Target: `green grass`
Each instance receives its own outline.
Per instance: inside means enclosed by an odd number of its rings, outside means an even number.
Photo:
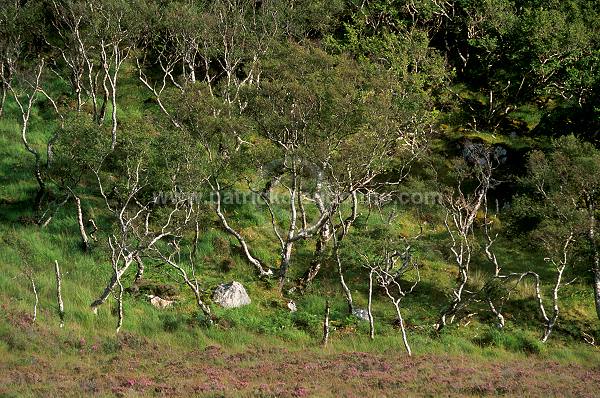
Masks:
[[[0,125],[0,270],[0,298],[7,314],[28,314],[32,312],[33,296],[26,272],[31,272],[38,288],[40,300],[37,327],[18,329],[3,316],[0,320],[0,355],[24,358],[37,351],[49,361],[59,361],[64,352],[77,352],[78,340],[97,341],[104,354],[118,350],[118,340],[115,336],[114,298],[110,298],[94,316],[88,307],[103,289],[111,273],[104,242],[95,243],[91,253],[81,253],[73,204],[62,208],[46,229],[27,222],[32,219],[31,198],[36,189],[32,159],[19,140],[19,125],[14,105],[9,101]],[[241,256],[236,242],[213,223],[204,225],[198,247],[198,276],[208,298],[213,287],[223,282],[238,280],[246,286],[253,301],[249,306],[233,310],[214,308],[219,324],[207,328],[199,315],[190,292],[183,285],[178,274],[156,262],[148,261],[145,277],[151,281],[178,286],[180,292],[174,309],[157,310],[141,297],[125,294],[123,331],[162,347],[197,349],[217,345],[233,352],[252,347],[284,347],[294,350],[320,350],[322,319],[326,299],[331,300],[333,333],[329,351],[338,353],[360,351],[379,353],[403,351],[400,333],[393,325],[394,310],[382,295],[377,295],[373,306],[376,323],[376,339],[368,339],[368,324],[347,316],[333,263],[327,261],[319,277],[305,295],[295,298],[299,311],[290,314],[274,285],[254,278],[252,269]],[[506,307],[507,327],[501,331],[495,329],[489,316],[474,316],[469,323],[449,327],[437,335],[432,326],[448,299],[456,272],[447,248],[447,238],[439,223],[441,215],[432,210],[423,237],[413,245],[421,264],[422,282],[411,296],[403,300],[403,312],[408,324],[409,340],[416,354],[468,355],[483,361],[490,358],[523,358],[532,355],[543,359],[586,364],[599,362],[598,350],[582,343],[582,332],[600,337],[590,289],[582,280],[561,291],[562,314],[557,328],[547,345],[538,342],[542,327],[532,296],[532,286],[523,283]],[[274,242],[267,211],[248,204],[227,209],[233,223],[249,236],[254,251],[266,264],[277,265],[279,247]],[[514,242],[498,240],[497,255],[508,271],[532,267],[547,281],[552,276],[539,253],[520,250]],[[119,117],[122,126],[155,110],[140,105],[146,97],[125,78],[119,101]],[[366,308],[368,285],[355,248],[347,247],[346,277],[358,307]],[[422,221],[415,208],[405,207],[390,229],[393,234],[411,236],[416,234]],[[34,112],[30,134],[31,140],[39,149],[58,125],[48,122],[49,114]],[[59,261],[63,274],[63,295],[65,303],[66,327],[59,331],[53,263]],[[303,242],[296,245],[290,278],[302,275],[312,253],[314,242]],[[353,236],[376,234],[380,221],[374,215],[358,219]],[[479,251],[474,258],[473,286],[482,284],[491,269]],[[506,142],[511,138],[484,136],[494,142]],[[60,341],[43,341],[45,332],[57,337]],[[126,275],[124,282],[130,284],[133,275]]]

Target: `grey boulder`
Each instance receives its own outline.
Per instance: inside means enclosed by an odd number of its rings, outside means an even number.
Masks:
[[[233,280],[232,282],[219,285],[215,290],[213,294],[213,301],[221,306],[225,308],[235,308],[247,305],[251,303],[251,300],[242,284]]]
[[[369,317],[368,310],[359,308],[355,308],[352,312],[352,315],[361,320],[365,321],[369,321]]]

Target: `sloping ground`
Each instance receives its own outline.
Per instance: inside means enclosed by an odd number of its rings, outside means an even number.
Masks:
[[[191,350],[156,342],[125,332],[114,340],[114,345],[75,339],[60,340],[37,326],[31,326],[31,319],[21,318],[14,331],[33,341],[47,338],[47,347],[37,352],[27,349],[25,344],[7,343],[11,348],[0,355],[0,396],[266,396],[289,397],[317,396],[321,397],[473,396],[499,395],[510,396],[562,396],[597,397],[600,390],[600,360],[585,364],[570,364],[544,360],[536,356],[507,359],[435,354],[420,355],[410,358],[399,351],[382,354],[355,352],[338,353],[309,349],[301,351],[282,348],[259,348],[251,346],[239,352],[228,352],[217,346]],[[2,340],[11,339],[5,335]]]
[[[0,394],[44,396],[110,395],[121,396],[191,396],[195,395],[218,396],[277,396],[288,397],[321,396],[462,396],[497,395],[518,396],[564,396],[597,397],[600,390],[600,366],[587,368],[580,365],[567,365],[535,359],[527,360],[477,362],[467,357],[427,355],[410,358],[397,353],[386,356],[358,352],[342,354],[323,354],[292,352],[281,349],[269,350],[251,349],[239,354],[228,354],[213,346],[203,350],[172,353],[165,347],[124,348],[118,354],[97,356],[87,347],[82,349],[80,359],[72,358],[57,367],[50,359],[35,355],[23,359],[18,363],[3,363],[0,369]]]

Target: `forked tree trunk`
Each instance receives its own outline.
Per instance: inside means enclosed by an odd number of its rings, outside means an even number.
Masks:
[[[196,278],[194,269],[194,265],[192,263],[192,279],[190,279],[186,271],[176,262],[160,253],[160,257],[167,263],[178,271],[183,278],[185,282],[192,291],[196,299],[197,306],[198,306],[205,316],[210,324],[213,324],[215,319],[212,314],[209,306],[203,301],[202,297],[202,293],[199,286]]]
[[[317,275],[320,270],[322,265],[324,248],[325,244],[322,234],[320,233],[315,245],[315,251],[309,267],[302,277],[297,281],[295,288],[302,292],[310,285]]]
[[[97,308],[105,302],[108,298],[120,279],[120,278],[127,270],[133,261],[133,259],[126,259],[123,267],[117,271],[113,270],[113,274],[108,284],[103,292],[100,297],[93,302],[90,307],[94,313],[97,313]]]
[[[282,291],[284,286],[291,259],[292,252],[293,246],[293,242],[288,240],[285,244],[282,253],[282,257],[280,267],[279,286],[279,290]]]

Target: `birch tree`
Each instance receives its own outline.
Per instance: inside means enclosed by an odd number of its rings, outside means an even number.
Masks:
[[[471,273],[471,263],[476,240],[474,233],[474,227],[478,214],[486,202],[488,191],[497,184],[492,174],[500,159],[502,148],[489,148],[483,145],[474,144],[465,146],[464,158],[455,163],[457,182],[456,187],[447,189],[442,202],[446,212],[444,224],[450,240],[450,248],[458,273],[456,285],[453,289],[450,303],[442,312],[436,326],[438,330],[453,322],[458,312],[464,304],[465,296],[474,293],[467,290],[467,287]],[[466,183],[468,177],[472,178],[472,183],[475,187],[466,192]]]
[[[122,278],[133,263],[139,263],[141,257],[152,258],[177,271],[187,287],[193,292],[198,309],[211,321],[212,319],[210,308],[204,301],[202,291],[196,278],[195,269],[192,257],[187,265],[183,264],[181,245],[186,232],[190,232],[196,224],[200,209],[189,197],[173,195],[170,202],[158,207],[155,198],[149,194],[149,190],[158,186],[156,178],[161,178],[162,170],[167,170],[167,175],[163,177],[168,182],[173,194],[179,191],[184,192],[196,186],[201,179],[198,167],[197,148],[191,148],[185,152],[165,152],[166,142],[176,145],[171,136],[165,141],[159,140],[162,153],[158,155],[157,163],[153,163],[153,153],[143,153],[135,156],[130,152],[124,162],[126,180],[120,185],[107,186],[100,169],[91,170],[96,177],[101,196],[104,200],[106,208],[113,217],[116,223],[115,231],[107,238],[111,251],[111,260],[114,272],[104,292],[91,304],[94,310],[105,301],[116,286],[122,284]],[[139,150],[139,144],[130,143]],[[172,151],[178,148],[171,146]],[[191,267],[191,272],[186,271]]]
[[[8,85],[8,89],[10,90],[20,112],[20,135],[21,141],[26,150],[34,157],[34,175],[38,186],[38,190],[34,202],[34,207],[39,210],[47,190],[46,172],[53,159],[53,147],[58,135],[59,129],[45,142],[45,148],[39,149],[36,145],[32,144],[29,135],[33,108],[39,102],[40,98],[45,98],[55,110],[59,120],[62,120],[62,115],[59,111],[57,104],[44,88],[44,82],[43,78],[45,70],[46,62],[43,58],[40,58],[35,65],[34,69],[30,71],[24,71]]]
[[[71,0],[64,2],[52,1],[53,23],[57,34],[48,36],[46,40],[58,55],[59,74],[66,72],[67,80],[71,86],[76,100],[76,108],[79,113],[87,99],[91,100],[93,119],[100,124],[103,123],[109,100],[111,113],[111,148],[116,147],[118,122],[117,114],[119,78],[123,66],[132,53],[143,28],[143,16],[149,5],[141,1],[129,3],[118,0],[107,1],[100,3],[83,0]]]
[[[418,264],[413,257],[412,247],[406,239],[404,250],[400,250],[390,247],[391,241],[386,242],[384,248],[373,256],[363,255],[364,261],[363,267],[369,271],[369,303],[371,303],[373,291],[373,282],[382,289],[385,295],[394,307],[401,332],[404,346],[409,356],[413,354],[408,340],[405,323],[401,309],[401,302],[407,295],[412,293],[419,283],[421,279]],[[373,317],[371,310],[369,308],[369,316],[371,327],[371,339],[374,336]],[[411,273],[415,274],[408,281],[404,281]]]
[[[103,204],[103,210],[109,216],[110,224],[100,234],[108,253],[111,275],[104,289],[91,305],[94,312],[114,293],[119,310],[117,329],[121,327],[123,320],[123,290],[129,278],[132,265],[139,267],[134,278],[140,278],[143,272],[143,258],[174,270],[194,295],[198,308],[208,319],[212,320],[210,308],[204,301],[204,293],[199,284],[192,258],[186,259],[186,253],[192,253],[194,248],[182,245],[186,236],[196,230],[201,211],[201,205],[182,193],[194,191],[200,187],[205,179],[203,153],[198,146],[181,147],[181,141],[191,142],[191,137],[184,135],[183,131],[177,130],[153,137],[147,135],[148,124],[132,124],[124,133],[120,150],[112,151],[110,135],[98,134],[97,128],[91,121],[65,131],[57,145],[60,155],[56,166],[64,167],[62,174],[95,184],[97,193]],[[170,194],[167,201],[162,202],[155,200],[158,192]]]
[[[554,275],[553,283],[547,283],[538,272],[531,270],[520,272],[511,272],[507,273],[501,272],[503,266],[494,252],[492,246],[495,242],[497,237],[491,239],[486,228],[488,240],[485,250],[487,258],[495,267],[494,280],[498,280],[505,288],[505,294],[496,299],[486,295],[485,288],[483,294],[492,312],[498,320],[499,329],[505,326],[505,318],[502,312],[502,308],[516,288],[525,280],[529,279],[533,281],[535,291],[534,295],[544,327],[541,341],[546,342],[558,321],[560,313],[560,291],[567,286],[575,282],[576,278],[568,279],[573,265],[574,257],[574,248],[576,244],[576,229],[572,219],[560,211],[553,214],[556,219],[552,218],[541,222],[531,235],[532,241],[539,242],[542,249],[544,260]],[[552,307],[548,309],[547,298],[544,291],[549,284],[551,289],[550,301]],[[516,206],[524,206],[523,201],[518,201]],[[560,225],[555,224],[558,220]]]
[[[24,69],[25,59],[32,55],[34,59],[39,55],[35,53],[36,49],[31,47],[31,43],[37,35],[41,33],[43,23],[40,10],[40,4],[36,2],[22,2],[11,0],[2,0],[0,3],[0,118],[3,114],[5,102],[10,93],[13,80],[17,75],[20,69]]]
[[[212,109],[212,113],[219,113],[227,110],[226,116],[233,111],[238,113],[244,111],[245,105],[240,96],[242,89],[259,84],[261,74],[260,63],[280,36],[279,29],[281,5],[273,1],[264,1],[259,4],[249,0],[220,0],[208,3],[194,1],[183,4],[173,2],[160,11],[164,14],[158,22],[165,32],[151,34],[146,43],[145,50],[138,62],[139,77],[144,86],[152,92],[160,108],[177,127],[178,123],[172,116],[167,104],[162,99],[162,94],[169,84],[183,91],[190,85],[200,82],[208,89],[205,94],[218,99],[228,106]],[[153,79],[146,71],[152,66],[159,66],[159,75]],[[235,135],[240,145],[241,136],[233,129],[230,133]]]
[[[376,78],[349,60],[327,56],[318,49],[292,46],[281,55],[269,74],[265,73],[260,88],[249,101],[249,112],[253,125],[267,145],[256,149],[254,157],[255,168],[262,171],[262,178],[249,182],[250,189],[264,202],[270,217],[274,235],[280,247],[279,281],[280,289],[285,284],[295,243],[320,235],[326,241],[332,218],[337,218],[337,211],[342,204],[351,202],[358,192],[369,189],[399,154],[422,143],[421,130],[414,125],[409,127],[398,120],[396,105],[393,100],[395,86],[389,87],[390,80]],[[284,201],[287,209],[281,217],[269,197],[277,194],[280,201]],[[352,218],[346,220],[346,230]],[[316,71],[314,65],[320,65]]]
[[[534,188],[537,196],[543,200],[544,207],[538,207],[538,213],[543,220],[542,224],[558,217],[563,226],[571,226],[572,230],[564,235],[575,234],[574,239],[578,239],[585,243],[584,256],[584,261],[589,264],[589,269],[592,279],[596,312],[600,320],[600,253],[597,228],[597,218],[600,207],[600,152],[590,143],[582,142],[573,136],[566,136],[556,140],[553,144],[552,151],[547,155],[537,150],[530,155],[528,167],[529,174],[525,182]],[[558,265],[562,260],[554,260]],[[564,244],[556,242],[556,246]],[[564,242],[563,238],[558,241]]]

